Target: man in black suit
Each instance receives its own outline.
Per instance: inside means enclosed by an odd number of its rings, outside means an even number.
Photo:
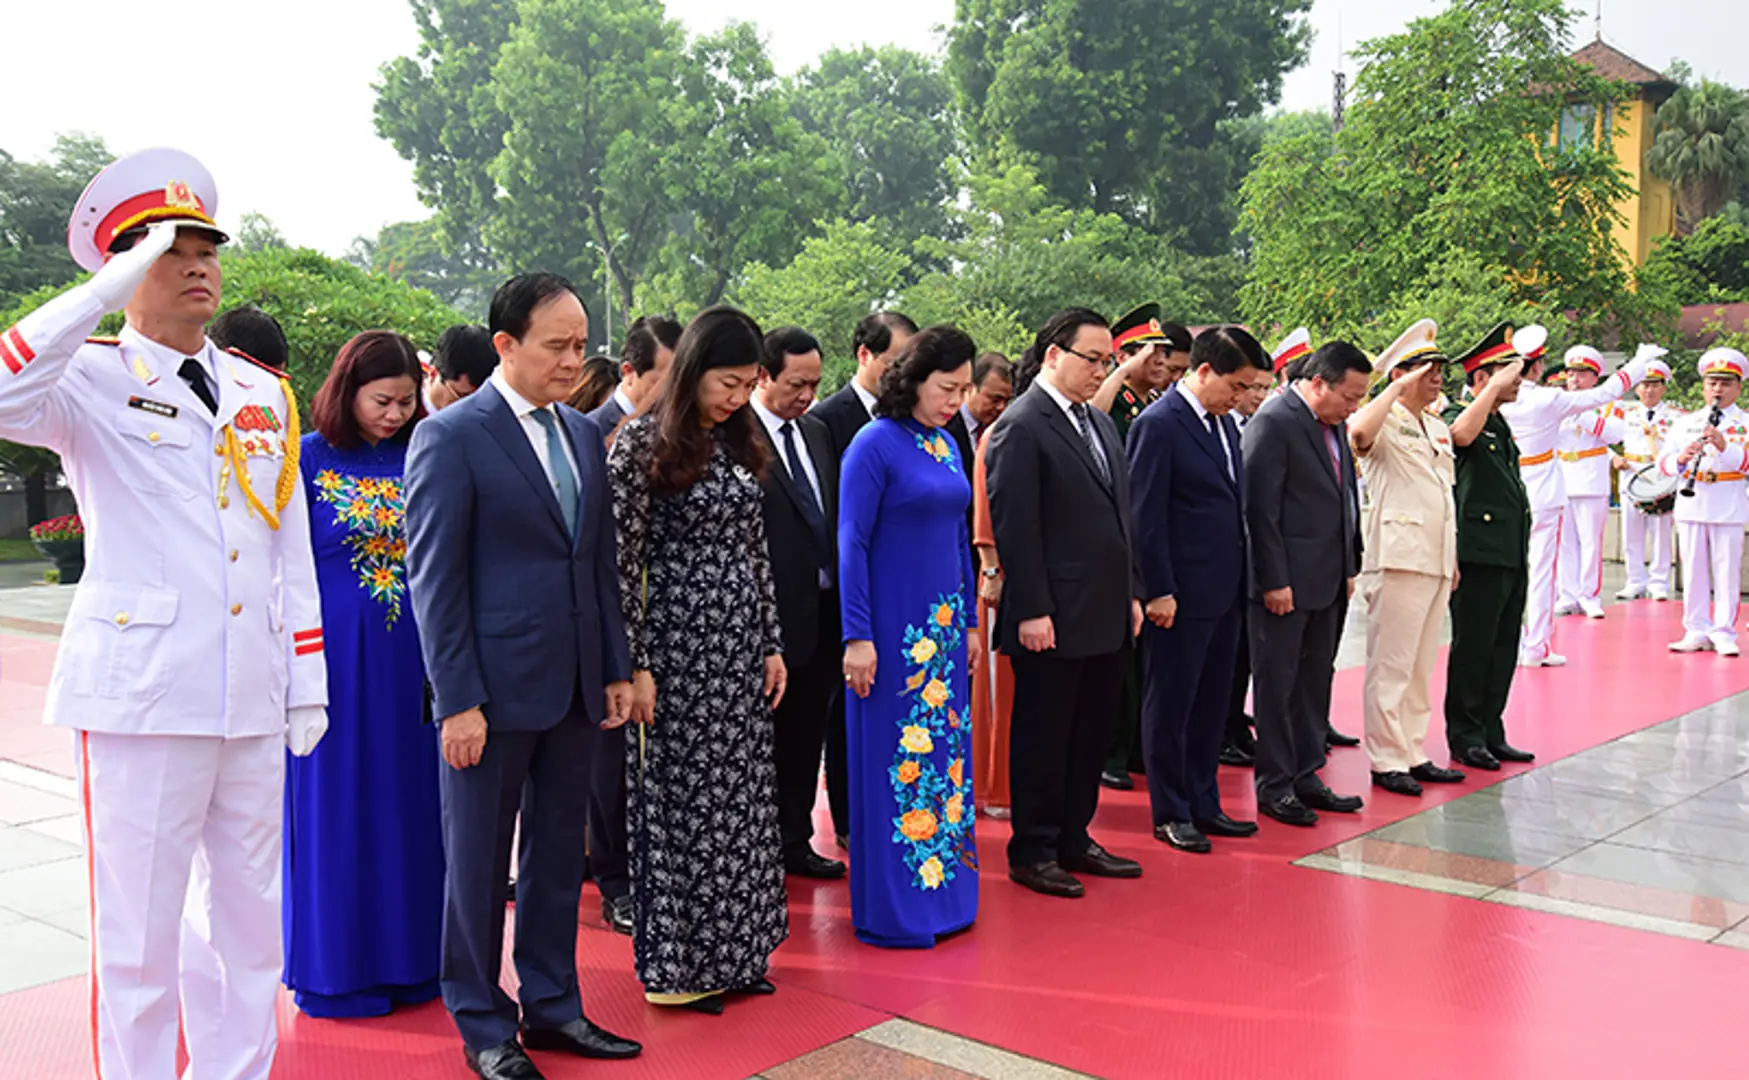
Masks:
[[[834,696],[841,692],[841,622],[836,581],[836,518],[839,462],[826,427],[807,414],[823,374],[819,342],[800,327],[782,327],[765,335],[762,373],[751,403],[773,456],[763,484],[763,522],[775,583],[790,684],[774,715],[779,820],[786,872],[823,880],[845,875],[845,863],[820,856],[812,849],[812,812],[818,793],[822,753]]]
[[[853,348],[858,366],[855,375],[846,384],[811,410],[809,415],[827,428],[834,458],[840,461],[853,438],[871,419],[882,375],[918,330],[916,323],[900,312],[875,312],[859,320],[853,335]],[[836,685],[828,721],[826,740],[826,781],[830,810],[839,847],[848,848],[849,820],[847,745],[843,716],[842,685]],[[962,442],[962,460],[971,460]]]
[[[588,873],[600,892],[602,917],[613,931],[630,937],[634,929],[629,877],[625,777],[625,732],[623,727],[595,731],[597,746],[594,752],[589,809]],[[661,389],[683,328],[675,321],[658,315],[635,319],[622,346],[621,382],[609,399],[586,416],[607,444],[622,422],[648,408]]]
[[[1126,878],[1141,876],[1140,864],[1110,854],[1087,833],[1098,802],[1099,778],[1122,691],[1124,669],[1142,618],[1140,582],[1132,555],[1128,470],[1121,438],[1109,416],[1086,405],[1103,381],[1114,350],[1107,321],[1088,309],[1068,309],[1051,317],[1031,347],[1041,366],[1037,377],[990,434],[986,465],[992,524],[1006,579],[996,627],[999,646],[1011,659],[1015,688],[1010,741],[1013,834],[1007,850],[1011,880],[1049,896],[1080,897],[1085,889],[1073,873]]]
[[[674,320],[660,316],[642,316],[633,322],[622,345],[620,382],[608,399],[587,415],[608,439],[623,421],[640,414],[652,404],[665,382],[683,327]]]
[[[1298,378],[1286,391],[1268,400],[1247,423],[1243,435],[1247,518],[1250,532],[1251,579],[1249,625],[1257,738],[1255,778],[1259,810],[1286,824],[1309,826],[1317,821],[1316,811],[1355,812],[1363,806],[1360,797],[1334,794],[1317,774],[1324,764],[1334,661],[1360,559],[1360,513],[1355,468],[1344,423],[1365,397],[1372,365],[1363,352],[1347,342],[1331,342],[1303,361]]]
[[[1221,764],[1249,768],[1255,765],[1255,741],[1252,717],[1245,710],[1251,682],[1251,667],[1246,615],[1242,610],[1240,633],[1224,743],[1219,759]],[[1241,435],[1250,419],[1265,400],[1274,384],[1273,372],[1267,368],[1261,371],[1247,369],[1248,384],[1234,404],[1231,414]]]
[[[1128,437],[1136,521],[1136,542],[1147,599],[1142,733],[1155,837],[1179,850],[1203,854],[1212,850],[1208,836],[1249,837],[1258,831],[1255,822],[1234,820],[1222,810],[1216,774],[1226,722],[1235,656],[1245,620],[1246,548],[1243,494],[1246,469],[1237,425],[1227,414],[1235,402],[1249,392],[1251,378],[1268,368],[1268,358],[1253,337],[1239,327],[1216,327],[1197,337],[1188,354],[1193,370],[1135,420]]]

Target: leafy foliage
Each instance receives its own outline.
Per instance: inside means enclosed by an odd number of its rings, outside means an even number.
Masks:
[[[1675,302],[1683,305],[1749,301],[1749,222],[1723,214],[1705,219],[1690,235],[1667,237],[1660,243],[1641,270],[1641,280],[1667,290]]]
[[[0,309],[11,305],[16,298],[43,285],[63,284],[81,272],[66,249],[67,223],[72,209],[88,181],[114,158],[100,138],[75,133],[58,135],[47,162],[23,162],[0,150]]]
[[[1708,79],[1682,87],[1655,113],[1653,141],[1645,161],[1652,174],[1670,182],[1675,189],[1679,224],[1686,232],[1730,203],[1741,185],[1749,182],[1749,93]]]
[[[1243,224],[1255,241],[1253,273],[1243,293],[1245,313],[1257,324],[1313,326],[1319,337],[1360,334],[1375,317],[1453,280],[1454,268],[1480,269],[1500,287],[1482,292],[1500,304],[1573,314],[1586,333],[1609,325],[1632,337],[1668,317],[1655,298],[1631,290],[1625,256],[1613,238],[1618,205],[1631,191],[1609,148],[1613,133],[1552,146],[1562,107],[1587,106],[1602,116],[1627,93],[1567,55],[1569,13],[1559,0],[1475,0],[1411,22],[1406,32],[1368,42],[1355,51],[1364,64],[1344,130],[1332,137],[1306,134],[1267,147],[1243,187]]]
[[[450,247],[436,217],[420,221],[391,223],[383,227],[375,238],[356,238],[346,260],[358,267],[399,280],[432,293],[447,304],[482,321],[492,292],[503,278],[482,251]]]
[[[1225,121],[1256,114],[1279,94],[1282,74],[1303,59],[1308,33],[1300,16],[1310,8],[1309,0],[956,0],[956,17],[949,34],[948,73],[954,81],[968,144],[981,168],[1031,165],[1047,191],[1068,207],[1114,214],[1156,233],[1181,235],[1188,249],[1199,254],[1225,252],[1233,223],[1231,193],[1249,161],[1251,147]]]

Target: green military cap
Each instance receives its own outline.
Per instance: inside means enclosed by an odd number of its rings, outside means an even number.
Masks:
[[[1510,323],[1503,321],[1494,326],[1482,340],[1465,353],[1455,358],[1455,362],[1461,365],[1467,376],[1482,368],[1510,363],[1521,358],[1512,344],[1512,328]]]
[[[1111,327],[1114,349],[1121,349],[1129,345],[1147,343],[1162,343],[1168,340],[1161,323],[1159,304],[1150,302],[1140,305],[1117,320]]]

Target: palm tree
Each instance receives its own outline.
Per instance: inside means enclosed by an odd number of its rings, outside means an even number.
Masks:
[[[1749,95],[1725,84],[1705,80],[1680,89],[1656,112],[1653,141],[1646,160],[1651,173],[1671,183],[1675,189],[1679,229],[1683,234],[1733,200],[1740,184],[1749,182]]]

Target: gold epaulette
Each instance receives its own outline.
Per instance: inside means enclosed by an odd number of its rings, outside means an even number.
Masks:
[[[121,343],[119,337],[96,336],[92,336],[85,339],[86,344],[102,345],[107,346],[117,346]]]

